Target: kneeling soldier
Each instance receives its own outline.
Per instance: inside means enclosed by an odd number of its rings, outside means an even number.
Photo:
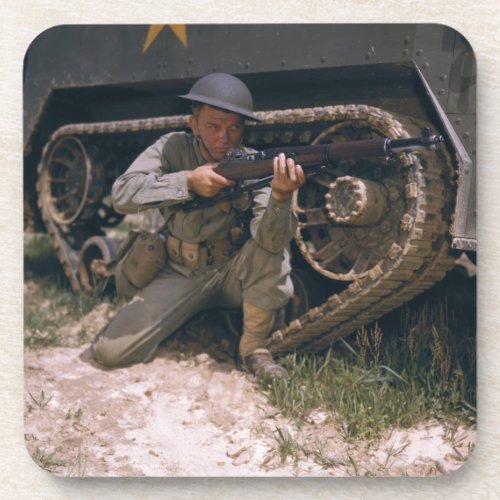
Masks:
[[[125,278],[119,264],[116,275],[117,291],[133,298],[94,340],[93,351],[96,360],[104,366],[117,366],[146,361],[152,356],[160,342],[198,312],[211,308],[243,308],[243,333],[238,351],[243,361],[253,373],[262,371],[272,376],[287,376],[286,370],[274,362],[270,353],[265,347],[265,340],[272,330],[276,314],[292,296],[293,288],[290,276],[289,245],[296,223],[292,210],[292,193],[305,182],[302,168],[282,155],[274,159],[274,176],[270,186],[209,207],[186,212],[178,209],[178,204],[191,200],[195,194],[211,198],[234,183],[212,170],[230,148],[245,148],[241,143],[246,119],[257,120],[253,112],[253,99],[247,87],[233,75],[213,73],[198,80],[187,95],[178,96],[192,101],[192,115],[189,120],[192,133],[175,132],[164,135],[138,157],[124,174],[115,181],[112,191],[113,205],[118,212],[131,213],[159,207],[165,220],[164,227],[167,261],[151,282],[139,290]],[[249,210],[251,214],[247,239],[243,237],[242,225]]]

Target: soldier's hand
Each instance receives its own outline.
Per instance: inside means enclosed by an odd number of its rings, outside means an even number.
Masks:
[[[301,166],[295,164],[294,160],[290,158],[286,159],[284,154],[282,152],[279,156],[274,158],[273,163],[273,168],[274,176],[271,185],[273,198],[279,201],[283,201],[291,198],[294,191],[300,187],[305,183],[305,176]]]
[[[206,197],[212,197],[219,193],[223,188],[232,186],[236,183],[216,173],[213,169],[217,167],[218,163],[207,163],[191,171],[189,171],[187,175],[188,189],[199,195]]]

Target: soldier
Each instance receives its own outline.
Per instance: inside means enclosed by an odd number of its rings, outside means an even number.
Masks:
[[[292,296],[293,288],[290,276],[289,245],[296,223],[291,206],[292,193],[306,181],[302,168],[282,155],[274,159],[274,176],[270,186],[209,207],[187,212],[178,209],[178,204],[192,199],[194,194],[211,198],[233,183],[212,170],[230,148],[244,148],[241,143],[245,119],[258,120],[254,114],[252,96],[245,84],[231,74],[213,73],[198,80],[187,94],[179,97],[192,101],[192,115],[188,122],[193,133],[175,132],[164,135],[141,154],[113,184],[112,195],[114,207],[119,213],[132,213],[157,207],[163,214],[168,261],[151,282],[139,291],[126,281],[118,266],[116,277],[118,291],[133,297],[95,339],[92,347],[95,359],[104,366],[121,366],[150,359],[160,342],[198,312],[211,308],[243,308],[243,331],[239,346],[239,353],[244,364],[254,373],[262,371],[271,376],[287,377],[287,370],[275,363],[265,344],[265,339],[272,330],[277,311],[281,310]],[[245,213],[251,214],[246,241],[244,228]]]

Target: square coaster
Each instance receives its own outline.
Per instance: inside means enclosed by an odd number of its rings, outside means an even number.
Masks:
[[[26,53],[24,75],[25,438],[27,450],[39,466],[57,475],[76,477],[244,477],[433,476],[451,473],[465,463],[476,440],[476,84],[475,56],[466,39],[454,29],[438,24],[303,24],[301,25],[58,25],[38,35]]]

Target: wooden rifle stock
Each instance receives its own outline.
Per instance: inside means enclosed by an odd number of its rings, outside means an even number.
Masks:
[[[247,153],[238,149],[230,150],[214,171],[230,180],[249,179],[257,179],[273,175],[273,159],[283,152],[287,158],[293,158],[296,163],[302,166],[306,175],[309,169],[332,164],[344,160],[357,160],[371,158],[389,157],[395,153],[404,152],[410,152],[420,149],[437,149],[438,143],[444,141],[443,136],[431,135],[430,128],[426,127],[420,136],[403,139],[395,139],[381,138],[316,145],[278,148],[269,149],[254,153]]]

